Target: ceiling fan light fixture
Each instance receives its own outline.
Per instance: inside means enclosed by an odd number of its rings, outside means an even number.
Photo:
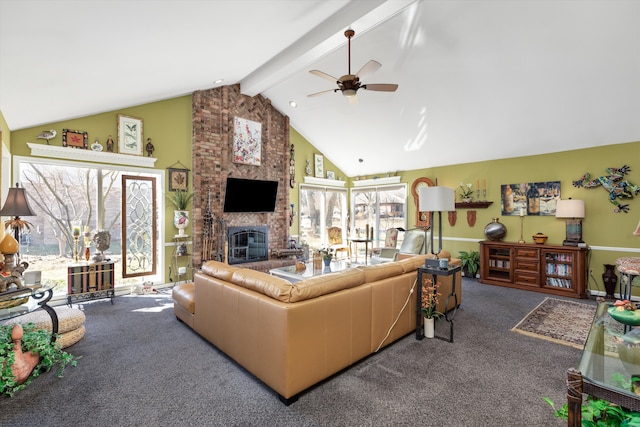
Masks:
[[[349,97],[347,98],[356,96],[356,90],[354,89],[346,89],[342,91],[343,96],[347,97]]]

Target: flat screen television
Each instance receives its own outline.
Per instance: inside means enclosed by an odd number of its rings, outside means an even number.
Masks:
[[[278,181],[258,180],[235,178],[227,178],[224,202],[223,208],[223,212],[229,213],[264,212],[274,212],[276,204],[278,185]]]

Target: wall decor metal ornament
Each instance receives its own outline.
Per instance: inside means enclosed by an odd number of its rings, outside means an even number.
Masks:
[[[65,147],[84,149],[88,149],[88,133],[84,131],[65,129],[63,129],[62,134],[62,145]]]
[[[119,153],[124,154],[137,155],[141,156],[143,153],[143,121],[142,119],[119,114],[118,117],[118,149]]]
[[[623,178],[632,170],[627,164],[619,168],[606,168],[607,174],[594,179],[593,180],[588,172],[584,174],[581,178],[573,182],[573,186],[580,188],[590,188],[603,187],[609,194],[609,202],[615,205],[614,212],[619,213],[621,212],[628,213],[629,209],[629,204],[621,204],[617,199],[631,199],[640,193],[640,187]]]
[[[501,185],[501,215],[506,216],[524,216],[528,215],[551,216],[555,216],[557,202],[561,197],[561,186],[560,181],[550,181],[548,182],[535,182]]]
[[[233,159],[234,163],[246,164],[256,166],[261,166],[261,123],[237,117],[234,117],[234,124]]]

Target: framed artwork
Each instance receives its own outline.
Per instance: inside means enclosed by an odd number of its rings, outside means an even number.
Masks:
[[[314,155],[315,177],[319,178],[323,178],[324,177],[323,156],[323,155],[318,154],[314,154]]]
[[[169,168],[169,191],[174,192],[178,190],[187,191],[188,187],[188,181],[189,169],[183,169]]]
[[[557,201],[561,199],[560,186],[560,181],[551,181],[549,182],[535,182],[501,185],[501,214],[504,216],[525,216],[529,215],[550,216],[555,216]]]
[[[328,170],[327,169],[326,174],[327,179],[336,180],[334,171],[330,171]]]
[[[62,145],[65,147],[84,149],[88,149],[88,133],[86,132],[75,130],[63,129],[62,134]]]
[[[261,123],[256,122],[241,118],[235,116],[234,121],[233,158],[233,162],[236,163],[260,166],[261,162]]]
[[[143,120],[141,119],[118,114],[118,152],[122,154],[141,155],[143,154]]]

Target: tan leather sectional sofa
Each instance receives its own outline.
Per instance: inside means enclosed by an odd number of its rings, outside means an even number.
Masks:
[[[342,271],[309,278],[293,284],[281,278],[269,274],[212,261],[206,262],[195,275],[194,282],[176,286],[173,290],[174,310],[177,317],[275,391],[287,405],[298,399],[299,393],[415,330],[416,322],[415,310],[416,304],[414,288],[418,267],[424,264],[424,256],[419,256],[374,266],[357,267]],[[446,296],[450,291],[450,276],[442,284],[441,292]],[[461,302],[460,280],[458,276],[458,302]],[[441,298],[439,310],[443,310],[445,298]]]

